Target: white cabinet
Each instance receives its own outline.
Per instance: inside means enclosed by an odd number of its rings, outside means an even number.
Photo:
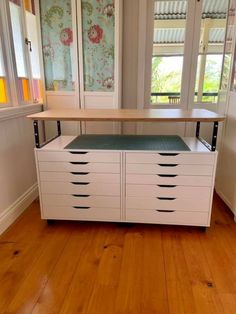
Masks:
[[[213,191],[217,156],[217,152],[210,152],[200,143],[196,143],[197,139],[184,139],[191,151],[177,151],[171,152],[155,151],[99,150],[69,150],[64,148],[71,138],[62,137],[57,139],[40,149],[35,149],[41,204],[41,214],[43,219],[59,219],[138,222],[148,223],[209,226],[210,222]]]

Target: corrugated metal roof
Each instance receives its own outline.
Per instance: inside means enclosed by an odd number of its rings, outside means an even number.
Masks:
[[[171,29],[154,29],[154,35],[153,39],[154,43],[173,43],[171,44],[178,43],[183,43],[185,38],[185,29],[181,28],[176,28]],[[213,28],[209,30],[209,42],[212,43],[222,43],[224,42],[225,34],[225,29],[221,28]]]
[[[187,1],[185,0],[164,0],[166,1],[160,0],[156,0],[154,6],[154,15],[155,19],[184,19],[186,18],[187,6]],[[203,3],[203,18],[225,18],[228,6],[228,0],[204,0]]]
[[[181,28],[174,28],[172,29],[154,29],[154,43],[183,43],[185,38],[185,29]]]

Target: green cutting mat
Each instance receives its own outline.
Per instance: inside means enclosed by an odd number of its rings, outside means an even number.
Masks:
[[[87,150],[91,149],[106,150],[140,150],[163,151],[189,151],[189,148],[179,136],[173,135],[83,135],[76,138],[69,144],[64,149],[74,149]]]

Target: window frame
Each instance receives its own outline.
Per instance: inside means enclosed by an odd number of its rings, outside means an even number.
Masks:
[[[150,103],[151,87],[151,74],[147,83],[146,83],[145,88],[150,91],[148,97],[150,98],[145,97],[146,102],[144,102],[142,108],[153,109],[161,108],[176,109],[208,108],[212,108],[212,105],[217,107],[217,103],[207,102],[194,102],[195,90],[195,85],[197,70],[197,66],[199,51],[199,44],[200,40],[201,32],[202,10],[203,0],[187,0],[186,24],[185,29],[185,41],[183,59],[183,64],[181,86],[180,97],[180,101],[178,104],[162,103]],[[152,32],[152,40],[151,44],[153,45],[153,41],[154,23],[153,24],[153,28],[148,32]],[[146,68],[149,67],[147,71],[152,72],[151,67],[151,63],[146,65]],[[152,53],[145,57],[152,59]],[[150,34],[146,33],[146,37],[150,39]],[[228,13],[227,9],[226,23],[227,23]],[[186,82],[190,82],[187,85]],[[151,43],[146,43],[149,45]],[[147,88],[147,84],[149,87]],[[222,77],[222,71],[221,74]]]
[[[3,56],[6,76],[8,103],[0,106],[0,109],[4,108],[19,107],[34,104],[43,104],[43,97],[36,102],[33,98],[33,81],[31,65],[30,60],[30,52],[28,46],[25,42],[25,38],[27,38],[26,19],[26,11],[23,0],[20,0],[20,14],[22,29],[22,35],[24,60],[27,73],[27,78],[29,81],[29,94],[30,98],[29,101],[22,101],[20,97],[20,92],[18,86],[18,77],[16,63],[16,59],[14,47],[12,25],[11,26],[10,4],[10,0],[2,0],[0,3],[0,34],[3,52]],[[42,73],[41,60],[39,60],[40,66],[40,70],[41,80],[43,80]],[[37,31],[38,33],[38,26]],[[40,57],[40,50],[39,55]]]

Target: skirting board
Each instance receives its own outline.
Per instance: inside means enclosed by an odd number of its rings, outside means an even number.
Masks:
[[[236,223],[236,211],[233,207],[232,205],[225,196],[222,192],[215,188],[216,193],[219,195],[219,196],[226,204],[232,212],[234,215],[234,219]]]
[[[0,214],[0,234],[1,234],[13,223],[28,206],[38,197],[38,184],[36,183],[32,186],[22,195],[10,206],[6,209],[4,210],[2,214]]]

